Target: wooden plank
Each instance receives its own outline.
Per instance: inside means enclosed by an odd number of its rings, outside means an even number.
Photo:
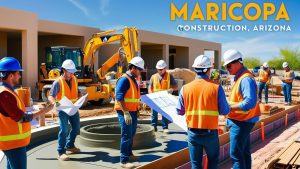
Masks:
[[[298,157],[294,163],[295,166],[300,166],[300,156],[298,156]]]
[[[281,159],[278,162],[278,164],[286,165],[290,164],[289,163],[297,153],[299,151],[300,147],[300,143],[297,143],[295,142],[289,147],[288,148],[279,158]]]

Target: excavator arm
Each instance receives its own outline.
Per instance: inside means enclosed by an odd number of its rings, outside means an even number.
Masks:
[[[109,44],[116,42],[120,42],[120,43],[122,47],[125,52],[125,57],[128,63],[135,55],[137,55],[139,50],[138,37],[138,32],[136,28],[130,28],[124,27],[123,32],[118,34],[116,30],[112,30],[104,32],[93,34],[92,38],[88,40],[85,46],[83,51],[84,53],[83,65],[85,66],[89,66],[90,69],[92,69],[95,59],[94,54],[102,45]],[[108,70],[116,64],[121,62],[123,57],[124,56],[119,56],[119,52],[117,52],[103,64],[97,72],[99,79],[104,79],[106,74]],[[121,69],[122,71],[122,64],[118,66],[118,72],[119,74]]]

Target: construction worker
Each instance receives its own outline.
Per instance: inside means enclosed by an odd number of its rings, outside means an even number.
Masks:
[[[159,60],[156,65],[157,73],[151,76],[148,89],[148,93],[151,93],[166,90],[171,94],[173,93],[173,91],[177,90],[177,83],[174,78],[171,74],[167,72],[167,65],[165,61],[163,60]],[[158,112],[152,109],[151,123],[154,128],[155,131],[157,131]],[[168,124],[169,122],[167,118],[163,117],[162,118],[162,125],[163,131],[164,133],[168,133]]]
[[[234,84],[231,92],[229,96],[230,112],[227,119],[226,123],[230,128],[230,157],[232,161],[233,165],[233,169],[250,169],[251,167],[250,137],[250,133],[253,127],[258,120],[261,113],[257,99],[257,88],[255,80],[251,72],[244,67],[243,62],[243,57],[241,53],[236,50],[232,49],[228,50],[224,53],[224,65],[230,74],[234,76]]]
[[[133,168],[136,166],[132,162],[138,160],[138,157],[133,155],[132,149],[133,143],[133,139],[135,135],[137,126],[137,114],[139,107],[140,101],[140,92],[137,84],[136,79],[144,68],[144,61],[141,57],[137,56],[130,60],[127,72],[119,78],[116,84],[115,95],[116,99],[114,108],[117,112],[120,125],[121,129],[120,158],[121,168]]]
[[[203,148],[204,148],[208,158],[208,169],[217,169],[219,154],[218,122],[218,118],[219,114],[226,115],[230,112],[230,108],[226,100],[226,97],[223,89],[221,85],[215,83],[209,79],[210,72],[212,67],[210,59],[204,55],[199,55],[195,60],[192,66],[197,74],[196,79],[189,83],[183,86],[181,90],[179,95],[179,99],[177,107],[177,111],[179,115],[186,115],[186,119],[188,128],[188,142],[192,167],[194,169],[202,168],[202,164]]]
[[[267,62],[265,62],[261,68],[260,70],[259,68],[258,77],[259,75],[258,79],[259,83],[258,84],[258,93],[259,103],[261,103],[262,97],[262,91],[264,88],[265,98],[265,102],[267,105],[268,101],[268,85],[270,84],[271,76],[271,72],[269,68],[269,66]]]
[[[43,109],[37,112],[26,112],[25,105],[18,95],[14,90],[14,86],[18,85],[21,77],[20,72],[23,71],[18,60],[12,57],[5,57],[0,60],[0,150],[5,154],[7,161],[6,169],[27,169],[27,163],[26,146],[29,144],[31,136],[31,126],[30,121],[35,118],[48,112],[53,108],[53,105],[50,105]]]
[[[48,99],[50,102],[56,104],[57,107],[59,104],[58,102],[65,96],[74,103],[77,99],[81,97],[81,94],[78,89],[78,85],[77,80],[74,74],[77,70],[75,65],[73,61],[68,59],[63,62],[61,69],[62,73],[60,77],[53,82]],[[59,122],[58,145],[57,151],[58,151],[58,160],[66,161],[70,159],[66,152],[67,151],[74,153],[80,152],[80,149],[75,146],[75,140],[78,132],[80,128],[80,121],[79,112],[76,112],[73,116],[69,116],[68,114],[63,111],[58,111]],[[69,130],[68,121],[71,125],[71,130],[69,134]],[[68,139],[67,137],[68,134]]]
[[[287,105],[291,105],[292,97],[291,92],[292,88],[292,84],[295,77],[294,71],[291,70],[287,62],[284,62],[282,65],[282,66],[284,69],[285,70],[283,79],[282,80],[283,84],[282,82],[282,88],[284,95],[285,99],[285,103],[283,104]]]

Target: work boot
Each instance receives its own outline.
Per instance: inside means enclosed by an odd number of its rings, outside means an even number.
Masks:
[[[76,147],[72,147],[74,148],[67,148],[66,151],[70,151],[72,153],[76,153],[80,152],[80,149]]]
[[[155,132],[159,131],[158,130],[157,127],[155,127],[153,126]]]
[[[58,160],[65,161],[66,161],[70,160],[69,156],[64,153],[65,154],[62,154],[58,156]]]
[[[128,169],[132,169],[136,167],[135,165],[129,162],[125,162],[127,163],[121,163],[121,167],[124,168]]]
[[[286,103],[285,101],[284,105],[288,105],[287,101]]]
[[[129,158],[130,163],[131,162],[135,162],[139,160],[139,157],[134,155],[131,155]]]
[[[291,102],[288,102],[289,107],[291,104]]]
[[[169,134],[169,130],[167,129],[163,129],[163,133],[168,134]]]

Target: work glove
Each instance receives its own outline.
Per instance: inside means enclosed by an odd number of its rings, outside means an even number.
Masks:
[[[59,107],[61,104],[59,102],[55,102],[55,107]]]
[[[129,111],[124,111],[124,116],[126,125],[130,125],[132,123],[132,119],[130,114]]]
[[[169,89],[166,91],[170,94],[174,93],[173,92],[173,89]]]

